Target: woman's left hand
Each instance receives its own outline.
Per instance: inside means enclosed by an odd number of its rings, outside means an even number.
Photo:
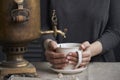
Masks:
[[[81,62],[80,67],[83,67],[87,65],[87,63],[88,65],[91,59],[92,54],[90,48],[89,50],[90,44],[87,40],[86,42],[85,42],[80,45],[80,49],[83,51],[82,54],[82,64]],[[72,53],[68,54],[67,58],[70,64],[76,65],[78,61],[78,57],[77,53]]]

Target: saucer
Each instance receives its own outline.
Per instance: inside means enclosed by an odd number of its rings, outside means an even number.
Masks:
[[[51,67],[50,69],[54,71],[59,73],[70,74],[79,73],[86,69],[88,67],[84,67],[72,70],[65,70],[59,69],[55,69]]]

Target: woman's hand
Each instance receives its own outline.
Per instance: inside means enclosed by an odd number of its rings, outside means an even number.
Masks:
[[[80,67],[83,67],[87,65],[87,63],[88,65],[91,59],[91,57],[98,55],[102,52],[103,49],[102,46],[101,42],[97,41],[96,41],[91,44],[87,41],[85,42],[80,45],[80,49],[83,50],[82,55],[82,64],[81,62]],[[70,53],[67,57],[68,60],[70,60],[69,63],[76,65],[77,63],[77,59],[78,61],[77,57],[77,53]]]
[[[46,59],[51,63],[54,68],[60,69],[64,67],[68,62],[68,61],[65,56],[64,54],[60,53],[56,53],[56,51],[55,51],[57,47],[57,43],[54,41],[49,39],[45,41],[46,52],[45,50]]]
[[[82,51],[83,49],[82,56],[82,64],[81,62],[80,67],[88,65],[91,59],[92,55],[92,53],[90,49],[89,48],[91,44],[87,41],[83,43],[82,43],[80,47],[81,49]]]
[[[88,65],[91,59],[92,54],[90,48],[89,50],[90,44],[87,40],[86,42],[85,42],[80,45],[80,49],[84,52],[82,52],[82,64],[81,62],[80,67],[84,66],[83,67],[87,65],[87,63]],[[76,65],[77,63],[78,57],[77,53],[70,53],[67,57],[68,60],[70,64]]]

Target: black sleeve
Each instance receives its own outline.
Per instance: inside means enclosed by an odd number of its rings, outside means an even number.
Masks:
[[[106,24],[106,29],[104,33],[100,38],[99,40],[102,44],[103,48],[103,52],[106,51],[107,51],[114,48],[116,46],[118,46],[116,45],[120,43],[120,0],[109,0],[112,1],[110,3],[109,14],[109,18],[107,26]]]

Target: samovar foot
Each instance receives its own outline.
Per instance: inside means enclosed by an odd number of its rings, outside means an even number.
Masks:
[[[37,77],[37,74],[36,69],[30,62],[27,66],[23,67],[16,68],[12,68],[4,67],[0,66],[0,80],[4,79],[5,76],[12,75],[20,75],[21,76],[22,75],[32,77]]]

